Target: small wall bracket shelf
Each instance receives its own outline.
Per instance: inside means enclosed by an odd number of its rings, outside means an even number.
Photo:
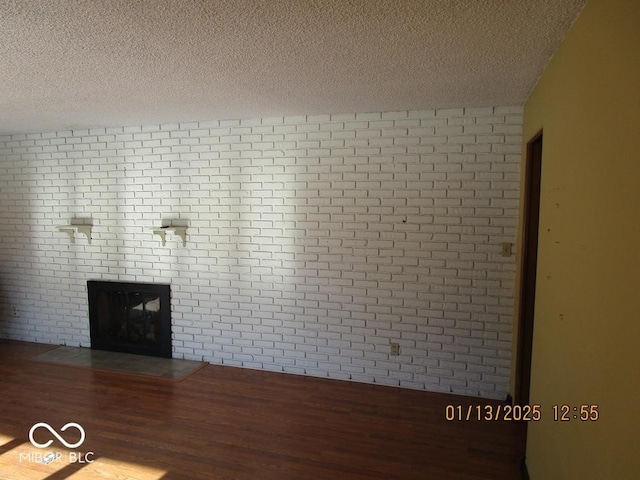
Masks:
[[[162,226],[164,227],[153,228],[152,230],[153,234],[157,235],[161,238],[162,246],[166,246],[166,232],[171,232],[181,238],[183,246],[186,246],[186,233],[187,227],[183,226]]]
[[[91,233],[93,225],[87,224],[70,224],[68,225],[57,226],[59,231],[67,233],[70,237],[71,243],[75,243],[75,233],[79,233],[85,235],[90,245],[92,240]]]

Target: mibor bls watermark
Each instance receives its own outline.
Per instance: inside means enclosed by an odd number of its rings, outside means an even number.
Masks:
[[[19,453],[19,462],[43,463],[47,464],[52,463],[93,463],[95,455],[94,452],[84,452],[73,450],[69,451],[49,452],[47,453],[38,451],[30,453]],[[65,447],[69,449],[75,449],[79,447],[84,443],[86,436],[84,428],[76,422],[69,422],[60,428],[60,432],[65,432],[70,429],[77,429],[80,434],[79,440],[74,443],[70,443],[60,434],[46,422],[40,422],[33,425],[29,431],[29,439],[31,444],[38,449],[43,449],[48,447],[55,441],[51,439],[43,443],[36,441],[33,434],[39,429],[47,429],[55,439]]]

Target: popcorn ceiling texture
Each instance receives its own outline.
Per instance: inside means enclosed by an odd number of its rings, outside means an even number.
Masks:
[[[65,0],[34,0],[1,3],[0,26],[0,133],[18,133],[111,126],[301,114],[316,114],[495,105],[522,105],[545,66],[583,6],[586,0],[391,0],[383,1],[361,0],[216,0],[73,2]]]
[[[502,242],[515,242],[518,209],[522,114],[520,106],[288,117],[20,134],[0,138],[0,337],[89,347],[89,332],[86,281],[90,279],[161,282],[172,284],[173,356],[222,364],[504,399],[509,386],[515,258],[500,256]],[[168,233],[166,247],[150,231],[165,219],[176,219],[188,224],[187,244]],[[93,243],[77,234],[74,243],[55,227],[75,219],[93,219]],[[401,344],[400,356],[390,356],[390,341]]]

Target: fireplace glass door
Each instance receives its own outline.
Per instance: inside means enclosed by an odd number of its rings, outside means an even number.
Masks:
[[[91,336],[92,348],[166,357],[171,357],[170,330],[170,294],[168,285],[88,281]]]

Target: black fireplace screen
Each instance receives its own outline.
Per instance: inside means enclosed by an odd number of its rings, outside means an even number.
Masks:
[[[170,286],[163,284],[131,283],[96,281],[87,281],[88,292],[91,344],[92,349],[115,351],[171,358],[171,353]]]

